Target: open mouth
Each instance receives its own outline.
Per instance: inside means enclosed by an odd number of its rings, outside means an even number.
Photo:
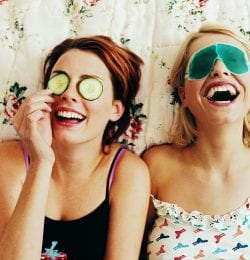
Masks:
[[[60,121],[69,121],[67,120],[73,121],[82,122],[86,117],[81,114],[75,112],[69,111],[57,111],[55,114],[57,119]]]
[[[231,85],[226,85],[222,86],[217,86],[210,88],[208,92],[206,97],[211,101],[227,103],[231,102],[237,98],[239,94],[235,88]]]

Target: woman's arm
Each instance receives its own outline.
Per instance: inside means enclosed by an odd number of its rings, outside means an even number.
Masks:
[[[23,174],[23,185],[20,181],[18,173],[22,174],[25,170],[9,166],[16,160],[20,163],[20,152],[17,158],[10,148],[6,150],[6,145],[2,144],[0,147],[1,161],[1,167],[0,178],[5,181],[0,186],[1,197],[0,204],[4,214],[0,218],[0,260],[33,259],[39,259],[41,254],[44,219],[51,173],[54,162],[54,154],[51,148],[52,135],[50,125],[50,118],[49,114],[50,110],[48,103],[53,102],[53,100],[49,95],[49,91],[42,91],[33,95],[26,99],[19,109],[13,121],[14,126],[22,140],[30,156],[30,165],[27,174]],[[16,178],[9,177],[13,174],[14,169],[17,171]],[[13,187],[17,190],[11,194]],[[6,158],[4,162],[2,158]]]
[[[143,236],[148,208],[150,193],[150,184],[148,168],[144,162],[138,157],[130,152],[126,152],[126,153],[118,165],[116,171],[110,194],[110,199],[111,207],[109,229],[108,240],[105,259],[112,260],[138,260]]]
[[[12,260],[21,259],[25,260],[30,259],[40,259],[41,253],[44,220],[47,197],[51,170],[51,166],[46,166],[37,164],[35,165],[31,165],[21,191],[19,198],[16,198],[16,205],[14,205],[13,200],[8,194],[9,191],[7,185],[6,187],[0,186],[1,190],[1,194],[5,192],[5,196],[0,198],[1,208],[5,208],[5,212],[4,216],[0,216],[0,260]]]

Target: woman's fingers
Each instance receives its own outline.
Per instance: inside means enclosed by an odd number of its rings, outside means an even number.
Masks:
[[[44,91],[39,91],[26,98],[19,108],[16,114],[12,120],[13,125],[25,146],[29,154],[31,154],[36,158],[50,160],[53,158],[53,152],[51,147],[52,139],[52,132],[51,125],[50,114],[52,110],[50,105],[54,102],[54,98],[51,95],[51,91],[43,90]]]
[[[18,132],[24,120],[26,120],[29,115],[34,113],[36,111],[51,112],[51,108],[50,105],[54,100],[52,96],[47,93],[51,93],[49,91],[45,90],[44,92],[40,91],[26,98],[25,100],[19,108],[16,114],[13,118],[12,121],[13,125]]]

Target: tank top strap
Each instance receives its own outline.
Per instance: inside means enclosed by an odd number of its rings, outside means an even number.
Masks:
[[[107,193],[109,193],[114,178],[115,172],[116,167],[121,158],[126,151],[126,149],[122,147],[116,152],[116,154],[112,162],[109,172],[107,182]],[[26,170],[28,170],[30,163],[30,159],[28,154],[22,142],[20,140],[19,142],[23,152],[24,158],[25,160]]]
[[[116,167],[121,158],[126,151],[127,149],[122,147],[117,151],[110,168],[107,181],[107,195],[110,191],[111,187],[115,174]]]
[[[22,142],[20,140],[19,142],[22,149],[25,161],[26,169],[27,170],[28,170],[30,163],[30,158],[27,152],[27,151],[24,146]]]

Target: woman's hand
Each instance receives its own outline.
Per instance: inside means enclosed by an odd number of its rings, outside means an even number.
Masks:
[[[41,90],[27,97],[21,105],[12,120],[13,125],[19,135],[27,150],[32,161],[33,160],[43,161],[44,160],[54,162],[54,153],[51,147],[52,141],[52,133],[50,115],[51,109],[51,105],[54,101],[50,90]]]

